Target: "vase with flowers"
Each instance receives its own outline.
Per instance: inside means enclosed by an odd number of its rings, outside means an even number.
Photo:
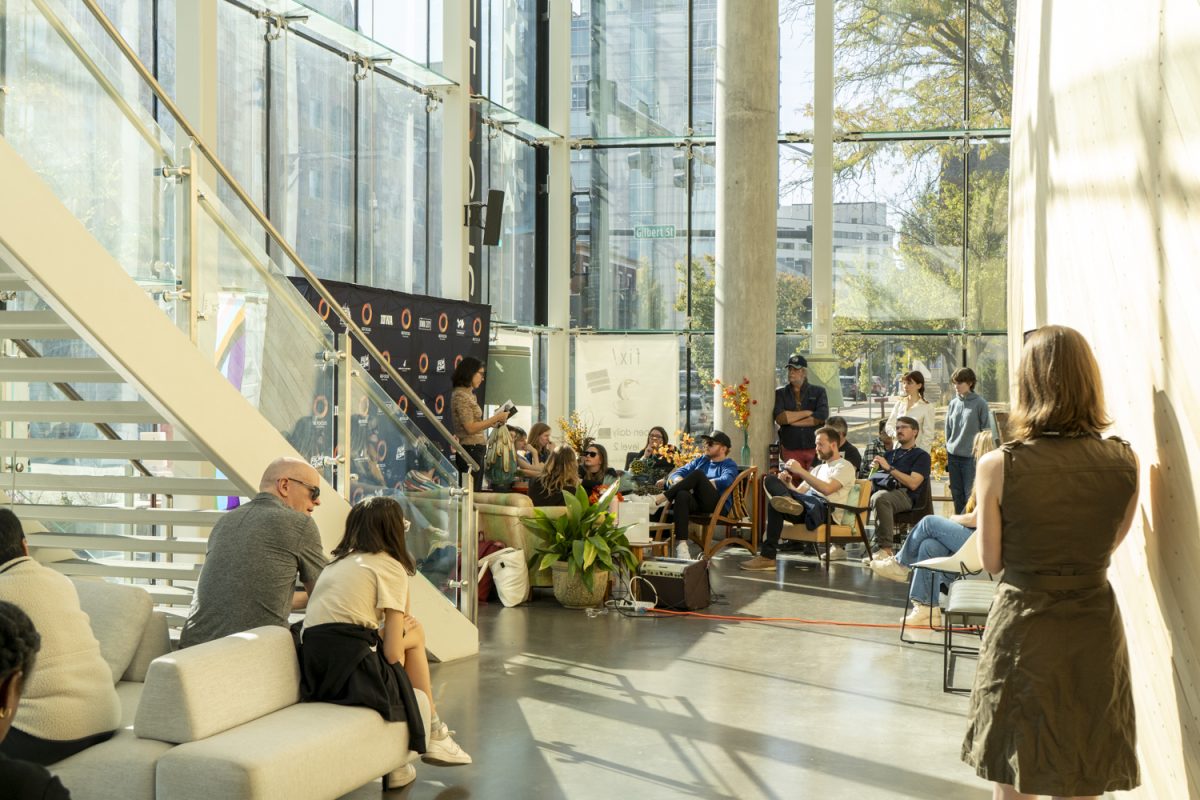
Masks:
[[[558,424],[563,433],[564,441],[578,454],[582,453],[588,444],[594,437],[594,426],[590,420],[585,420],[582,414],[577,411],[572,411],[568,418],[558,418]]]
[[[752,405],[757,405],[757,401],[751,397],[749,389],[750,381],[749,377],[744,377],[742,382],[732,385],[717,379],[713,380],[713,385],[720,389],[724,406],[732,412],[734,425],[743,433],[743,444],[741,453],[740,466],[749,467],[751,459],[751,452],[748,441],[750,411]]]

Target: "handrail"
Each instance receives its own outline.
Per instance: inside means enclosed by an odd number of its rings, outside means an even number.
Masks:
[[[454,450],[476,472],[482,468],[462,445],[438,419],[345,310],[254,202],[184,116],[178,107],[94,0],[82,0],[84,5],[183,131],[274,242],[304,276],[346,328],[388,375]]]

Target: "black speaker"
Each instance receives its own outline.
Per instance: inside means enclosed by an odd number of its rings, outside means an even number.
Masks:
[[[503,208],[505,194],[503,190],[489,189],[484,225],[483,246],[495,246],[500,244]]]

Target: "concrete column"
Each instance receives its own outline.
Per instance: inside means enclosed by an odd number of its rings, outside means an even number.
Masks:
[[[568,415],[570,369],[569,346],[570,309],[571,223],[570,211],[571,197],[570,149],[566,137],[570,132],[570,42],[571,0],[550,0],[550,81],[549,128],[565,138],[550,143],[548,186],[549,191],[548,326],[554,329],[547,338],[547,406],[545,410],[545,422]]]
[[[470,13],[478,10],[478,4],[471,2],[449,2],[444,5],[442,74],[459,84],[443,92],[441,165],[442,213],[442,296],[451,299],[466,300],[471,296],[472,277],[469,270],[468,251],[470,244],[469,229],[463,224],[465,204],[469,201],[471,180],[480,180],[482,176],[471,176],[469,141],[470,129],[470,60],[482,57],[478,43],[470,40]]]
[[[716,107],[717,174],[716,195],[715,377],[734,383],[749,376],[752,395],[760,402],[751,412],[750,442],[753,465],[765,466],[768,446],[774,435],[770,414],[775,370],[776,304],[776,241],[778,190],[779,21],[777,0],[718,0]],[[740,455],[741,438],[716,392],[715,403],[717,425],[734,439],[733,455]]]
[[[816,0],[814,42],[813,222],[812,239],[812,323],[809,350],[809,381],[826,387],[831,407],[841,406],[842,399],[837,358],[834,354],[832,340],[833,271],[833,70],[834,0]]]

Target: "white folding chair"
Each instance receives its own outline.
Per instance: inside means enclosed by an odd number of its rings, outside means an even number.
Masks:
[[[922,560],[913,564],[913,571],[910,580],[910,597],[912,584],[916,575],[915,568],[921,568],[950,575],[952,581],[983,573],[983,567],[978,550],[978,528],[968,538],[956,553],[947,556]],[[939,581],[935,578],[931,585],[931,590],[928,604],[930,608],[937,607]],[[905,617],[902,623],[900,635],[902,641],[906,643],[922,643],[917,640],[910,640],[905,637],[908,609],[906,605]],[[934,630],[932,615],[930,616],[929,630]]]

